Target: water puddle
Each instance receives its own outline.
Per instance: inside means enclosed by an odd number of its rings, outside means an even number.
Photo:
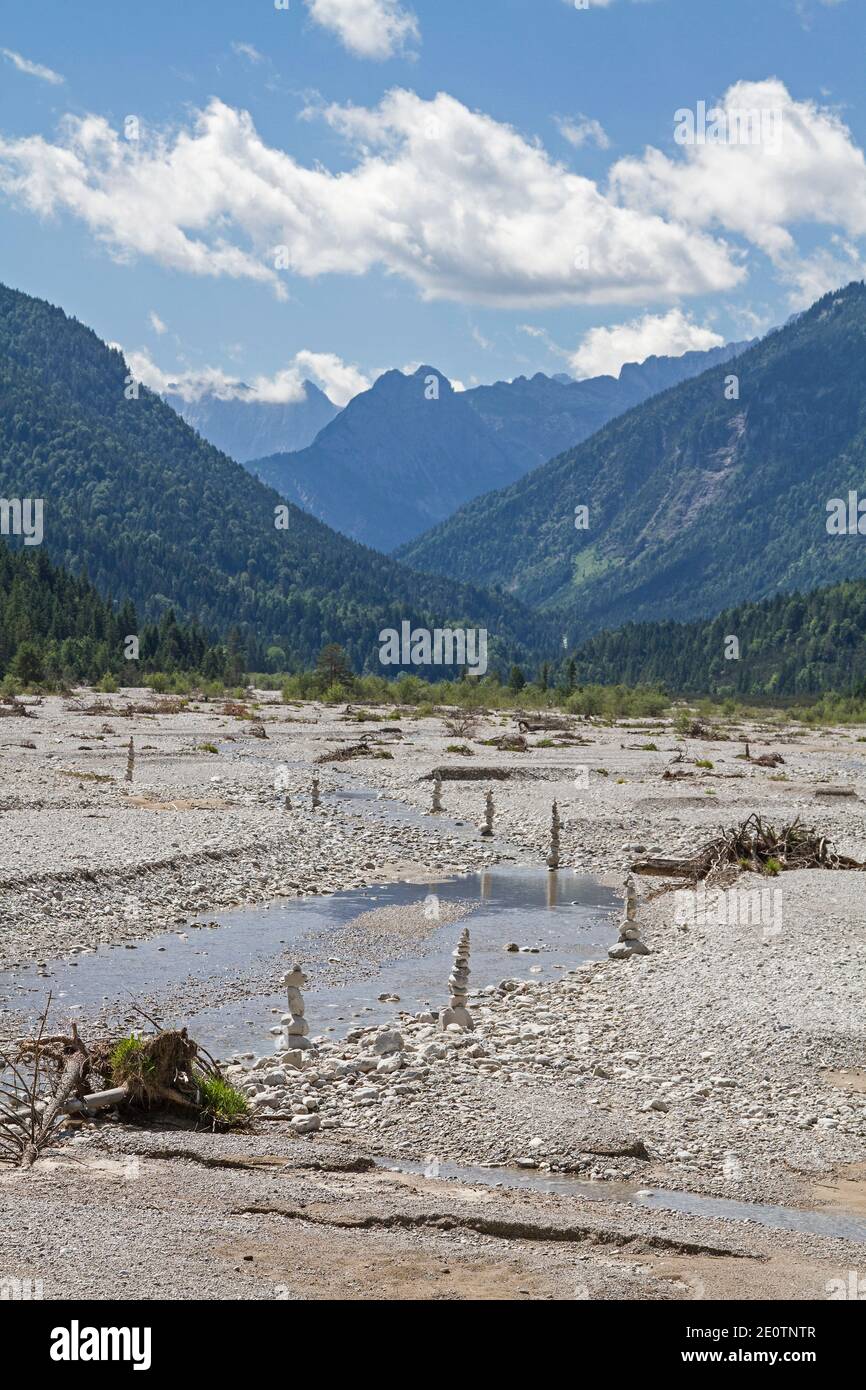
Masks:
[[[866,1243],[866,1219],[840,1212],[808,1210],[660,1189],[648,1190],[640,1186],[614,1182],[604,1183],[584,1181],[570,1175],[464,1165],[431,1159],[426,1162],[388,1158],[376,1160],[377,1165],[387,1170],[447,1181],[511,1190],[523,1190],[601,1201],[624,1203],[628,1205],[753,1224],[769,1228],[845,1239],[855,1243]]]
[[[472,985],[477,990],[506,978],[555,979],[585,961],[603,958],[616,936],[611,914],[619,899],[592,879],[567,871],[499,865],[469,875],[356,889],[319,898],[295,899],[215,914],[216,928],[183,928],[139,942],[134,950],[120,945],[50,963],[44,979],[32,968],[0,973],[0,1003],[35,1017],[51,989],[56,1022],[101,1014],[113,1022],[126,1016],[132,1003],[166,1006],[164,1017],[184,1017],[198,1041],[219,1057],[243,1050],[270,1051],[274,1043],[268,1032],[284,1009],[283,993],[275,985],[291,957],[299,956],[312,981],[306,996],[311,1032],[340,1036],[354,1026],[391,1020],[400,1008],[411,1012],[443,1004],[452,951],[464,923],[472,932]],[[360,959],[353,954],[351,922],[376,908],[422,903],[435,920],[437,902],[469,904],[470,914],[452,925],[432,926],[421,938],[367,943]],[[509,941],[533,949],[516,953],[503,950]],[[379,1001],[380,994],[399,995],[399,1003]]]

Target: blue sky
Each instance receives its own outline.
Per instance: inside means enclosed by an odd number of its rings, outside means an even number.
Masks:
[[[150,0],[146,7],[117,6],[116,0],[20,5],[0,3],[0,230],[3,282],[60,304],[123,349],[150,385],[178,378],[187,392],[251,381],[263,399],[294,399],[308,374],[341,402],[387,367],[431,363],[465,386],[538,370],[590,375],[655,351],[678,352],[760,332],[837,284],[864,276],[866,15],[863,0],[595,0],[582,10],[570,0],[295,0],[279,11],[271,0]],[[684,147],[675,141],[675,112],[706,105],[779,113],[780,147],[759,140]],[[138,141],[126,139],[128,117],[138,120]]]

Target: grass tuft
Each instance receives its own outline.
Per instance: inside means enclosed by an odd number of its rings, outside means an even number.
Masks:
[[[194,1080],[199,1090],[199,1100],[203,1113],[216,1124],[223,1126],[235,1125],[246,1121],[249,1116],[249,1105],[247,1099],[234,1087],[220,1077],[208,1076],[195,1072]]]

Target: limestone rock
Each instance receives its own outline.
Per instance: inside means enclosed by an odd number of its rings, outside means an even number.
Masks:
[[[377,1035],[373,1045],[373,1050],[378,1056],[385,1057],[401,1051],[405,1045],[402,1035],[396,1030],[388,1030]]]

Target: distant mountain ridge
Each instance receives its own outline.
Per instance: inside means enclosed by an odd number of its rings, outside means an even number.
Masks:
[[[652,357],[642,364],[625,364],[618,378],[606,376],[582,381],[537,375],[456,392],[440,371],[425,364],[409,376],[389,370],[369,390],[355,397],[306,449],[251,460],[248,467],[281,494],[345,534],[388,553],[449,517],[459,506],[489,491],[507,486],[549,458],[594,433],[609,420],[660,390],[732,357],[741,346],[734,344],[704,352],[690,352],[679,358]]]
[[[779,592],[811,589],[866,575],[866,542],[857,537],[827,534],[827,502],[856,490],[866,497],[866,287],[859,282],[831,294],[736,357],[647,400],[506,489],[478,498],[430,533],[400,549],[399,557],[418,569],[502,586],[560,622],[572,649],[591,633],[631,621],[688,620]],[[588,529],[575,527],[577,506],[588,507]],[[726,390],[728,376],[738,377],[738,393]]]
[[[447,514],[453,496],[462,501],[489,486],[503,486],[517,474],[516,460],[494,437],[462,393],[455,392],[447,378],[428,366],[421,366],[410,378],[395,370],[382,375],[370,390],[355,397],[310,447],[297,453],[254,461],[249,467],[277,491],[344,534],[385,552]]]
[[[84,571],[101,594],[132,599],[143,618],[158,619],[170,608],[211,634],[224,635],[236,627],[244,637],[251,670],[311,666],[324,644],[341,643],[356,669],[383,673],[378,662],[379,632],[408,621],[421,628],[480,627],[490,632],[491,661],[506,661],[519,647],[531,654],[542,640],[543,624],[508,597],[418,574],[339,535],[291,504],[275,526],[282,500],[241,466],[204,441],[162,399],[145,388],[131,388],[127,362],[86,327],[45,302],[0,285],[0,497],[44,500],[44,548],[52,560],[74,576]]]
[[[304,381],[304,400],[284,403],[262,401],[252,393],[224,398],[212,393],[205,393],[195,400],[187,400],[180,394],[168,390],[162,398],[205,439],[230,457],[241,463],[266,454],[304,449],[341,410],[313,382]]]

